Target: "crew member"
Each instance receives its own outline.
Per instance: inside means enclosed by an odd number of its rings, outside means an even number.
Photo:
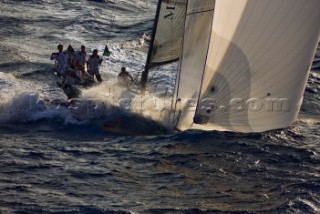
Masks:
[[[76,54],[72,46],[70,45],[68,45],[68,47],[66,51],[64,51],[64,53],[67,59],[67,61],[69,68],[73,69],[75,68],[74,64],[75,62],[75,58]]]
[[[85,72],[86,56],[87,55],[85,50],[85,46],[83,44],[81,47],[81,50],[76,53],[75,60],[75,65],[76,69],[79,69],[82,73],[83,75]]]
[[[118,84],[119,86],[128,87],[134,80],[132,76],[127,72],[125,67],[123,67],[122,66],[121,71],[118,76]]]
[[[96,48],[94,51],[93,49],[93,54],[90,56],[87,62],[88,68],[88,73],[94,77],[95,76],[98,81],[101,82],[102,82],[102,79],[99,70],[99,68],[103,60],[98,54],[98,50]]]
[[[56,71],[59,75],[63,75],[64,73],[67,69],[68,68],[67,59],[66,55],[63,52],[63,46],[64,45],[60,44],[57,46],[58,52],[56,53],[52,53],[51,58],[49,59],[57,61],[56,62]]]

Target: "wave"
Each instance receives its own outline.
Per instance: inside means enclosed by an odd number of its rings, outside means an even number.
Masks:
[[[59,122],[66,125],[73,125],[90,124],[97,122],[101,124],[101,128],[109,132],[127,135],[138,135],[161,134],[166,133],[167,129],[152,117],[152,111],[144,110],[144,116],[138,113],[141,112],[136,110],[136,106],[141,103],[134,104],[136,94],[128,91],[115,85],[112,81],[89,89],[83,89],[83,93],[82,98],[67,100],[62,90],[57,87],[43,87],[32,81],[28,81],[17,79],[10,74],[0,73],[0,85],[1,99],[0,110],[0,124],[15,123],[31,123],[45,120]],[[30,80],[30,75],[40,75],[37,71],[34,73],[22,75]]]

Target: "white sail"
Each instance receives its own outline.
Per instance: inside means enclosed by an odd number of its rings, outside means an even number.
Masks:
[[[180,119],[177,126],[183,129],[189,128],[188,126],[184,128],[184,124],[188,124],[192,123],[196,108],[197,99],[200,91],[200,86],[205,65],[211,31],[214,8],[214,0],[189,0],[183,41],[183,46],[179,69],[176,82],[175,91],[176,91],[174,100],[180,99],[178,101],[173,103],[173,107],[177,113]],[[192,106],[187,107],[187,103]]]
[[[214,7],[213,21],[210,30],[210,43],[198,37],[194,33],[202,22],[197,24],[186,25],[183,51],[177,83],[177,111],[180,111],[177,128],[183,130],[190,128],[199,128],[209,130],[220,128],[242,132],[260,132],[275,129],[288,127],[295,121],[301,106],[303,96],[311,65],[318,42],[320,34],[319,22],[320,18],[320,0],[260,0],[215,0],[207,1],[206,7]],[[181,101],[182,99],[196,97],[197,109],[195,115],[193,107]],[[200,49],[198,45],[208,44],[208,48]],[[206,23],[211,23],[209,15]],[[206,34],[208,29],[201,33]],[[197,2],[197,0],[188,2]]]

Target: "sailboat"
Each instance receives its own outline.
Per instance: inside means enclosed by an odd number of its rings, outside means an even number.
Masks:
[[[146,87],[149,70],[155,67],[178,61],[179,65],[171,108],[173,115],[172,123],[177,130],[199,129],[204,130],[226,130],[247,133],[261,132],[289,127],[296,120],[300,110],[312,62],[318,45],[320,33],[320,0],[262,0],[159,0],[146,64],[141,80],[142,88]]]

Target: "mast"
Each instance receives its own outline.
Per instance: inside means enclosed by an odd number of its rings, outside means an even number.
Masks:
[[[151,37],[149,49],[147,58],[144,71],[142,72],[141,83],[141,88],[143,92],[144,92],[146,88],[146,84],[148,77],[150,66],[150,62],[152,58],[152,56],[154,44],[156,32],[157,27],[159,19],[161,7],[162,0],[159,0],[158,3],[155,18],[154,24]]]

